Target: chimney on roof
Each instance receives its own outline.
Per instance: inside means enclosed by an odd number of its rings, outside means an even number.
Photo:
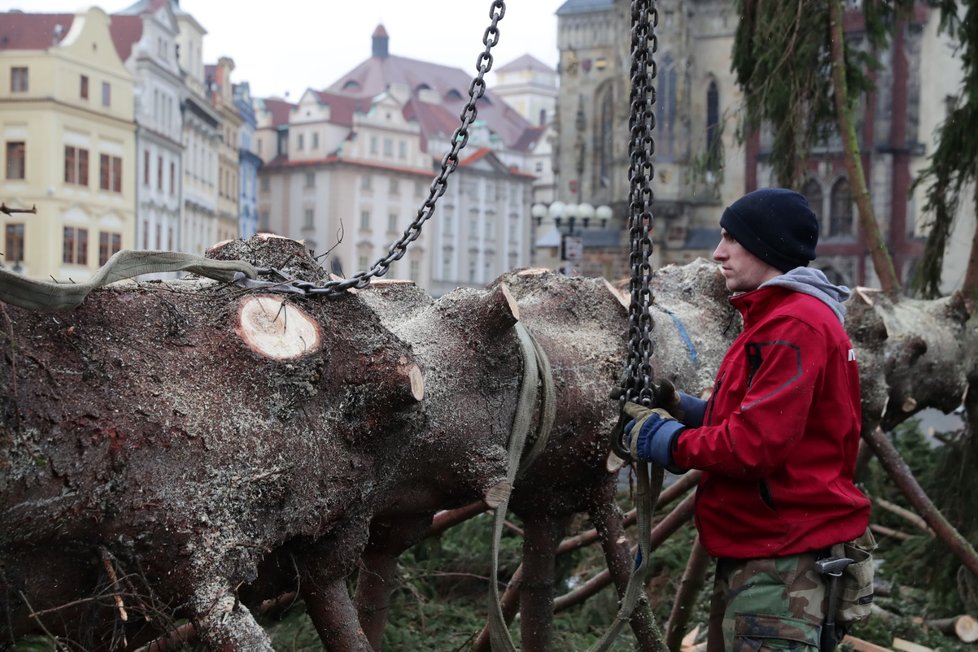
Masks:
[[[379,24],[372,35],[372,56],[378,58],[387,58],[389,54],[389,36],[382,24]]]

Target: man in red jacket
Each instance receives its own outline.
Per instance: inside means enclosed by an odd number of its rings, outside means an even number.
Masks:
[[[814,259],[819,230],[816,218],[803,196],[788,189],[766,188],[749,193],[727,208],[720,219],[721,240],[713,254],[743,321],[743,330],[723,357],[709,401],[678,393],[679,422],[663,410],[653,411],[633,403],[625,407],[634,420],[625,429],[633,454],[679,473],[692,468],[704,471],[697,490],[696,524],[702,544],[718,561],[711,611],[708,651],[786,647],[817,650],[826,608],[826,584],[814,565],[833,545],[856,539],[867,530],[871,503],[854,485],[853,479],[861,422],[860,387],[855,353],[843,325],[848,288],[831,284],[822,272],[806,266]]]

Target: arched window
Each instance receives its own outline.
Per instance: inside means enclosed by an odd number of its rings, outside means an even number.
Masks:
[[[718,88],[715,81],[711,81],[707,90],[706,105],[707,166],[707,169],[714,170],[719,167],[720,141],[719,143],[720,133],[720,101]]]
[[[809,178],[802,188],[802,193],[808,201],[811,208],[815,214],[820,226],[823,224],[822,216],[823,210],[822,206],[823,202],[823,195],[820,183],[815,178]]]
[[[657,108],[658,145],[656,149],[657,159],[664,161],[672,161],[675,155],[675,128],[677,113],[677,74],[675,62],[671,54],[667,53],[663,57],[658,69]]]
[[[609,188],[611,184],[614,133],[614,103],[611,82],[607,82],[597,90],[597,110],[598,122],[596,126],[594,154],[594,189]]]
[[[832,187],[830,216],[829,237],[853,235],[853,218],[852,203],[848,178],[842,177]]]

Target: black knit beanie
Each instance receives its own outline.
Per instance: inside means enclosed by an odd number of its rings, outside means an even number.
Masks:
[[[725,209],[719,224],[747,250],[758,258],[783,272],[806,265],[814,259],[819,230],[817,219],[804,196],[794,191],[781,188],[762,188],[747,194]]]

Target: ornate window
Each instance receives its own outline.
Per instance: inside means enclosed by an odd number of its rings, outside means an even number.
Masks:
[[[675,62],[671,54],[666,53],[662,59],[658,70],[657,109],[658,115],[657,128],[659,133],[658,138],[658,145],[656,149],[657,159],[664,161],[672,161],[676,153],[675,130],[677,114],[677,74]]]
[[[87,186],[89,179],[89,153],[87,149],[79,148],[72,146],[65,146],[64,175],[64,179],[65,183]]]
[[[99,237],[99,266],[104,265],[113,254],[121,250],[121,234],[110,232],[100,232]]]
[[[88,232],[86,228],[68,227],[63,227],[63,263],[83,265],[87,265],[88,239]]]
[[[10,180],[21,180],[25,179],[26,173],[26,147],[24,141],[6,141],[6,178]]]
[[[10,92],[27,92],[29,89],[29,71],[27,67],[16,66],[10,69],[11,74],[10,79]]]
[[[100,154],[100,189],[118,193],[122,193],[122,158],[106,154]]]
[[[829,232],[829,237],[853,235],[853,214],[850,187],[847,177],[842,177],[832,186]]]
[[[715,81],[711,81],[707,89],[706,104],[707,167],[710,170],[715,170],[719,167],[720,141],[720,102],[718,86]]]
[[[614,129],[614,105],[612,84],[608,82],[597,91],[596,113],[598,121],[596,125],[594,155],[594,188],[597,189],[610,187],[612,173]]]
[[[13,223],[5,225],[5,242],[4,257],[6,261],[15,263],[24,260],[25,224],[21,223]]]

